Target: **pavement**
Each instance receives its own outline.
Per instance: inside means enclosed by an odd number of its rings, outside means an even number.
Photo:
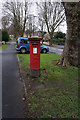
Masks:
[[[23,88],[23,84],[21,80],[20,82],[19,68],[17,56],[16,51],[14,46],[14,42],[15,42],[13,39],[13,43],[10,44],[7,48],[8,49],[3,50],[2,53],[2,118],[24,118],[24,101],[23,103],[22,99],[24,93]],[[1,57],[1,53],[0,55]]]
[[[0,120],[1,120],[2,116],[2,50],[0,50]]]

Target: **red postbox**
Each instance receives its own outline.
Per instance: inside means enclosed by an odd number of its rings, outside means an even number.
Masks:
[[[43,38],[39,37],[31,37],[29,38],[30,44],[30,68],[31,72],[30,73],[32,77],[39,77],[40,75],[40,40]]]

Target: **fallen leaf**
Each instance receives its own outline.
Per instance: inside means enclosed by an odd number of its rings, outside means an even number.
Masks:
[[[27,99],[23,97],[22,100],[25,101]]]
[[[31,103],[28,103],[28,106],[31,106]]]

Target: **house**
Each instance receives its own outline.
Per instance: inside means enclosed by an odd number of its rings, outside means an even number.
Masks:
[[[49,33],[46,33],[44,36],[44,41],[49,41],[50,38]]]

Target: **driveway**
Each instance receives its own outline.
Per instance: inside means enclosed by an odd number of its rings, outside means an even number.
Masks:
[[[14,45],[14,43],[12,43],[6,48],[8,49],[3,50],[2,53],[2,118],[24,118],[24,112],[23,114],[24,108],[24,101],[23,103],[22,99],[24,93],[23,88],[23,84],[20,80],[19,71],[19,67],[17,57],[16,51]]]
[[[60,48],[64,48],[64,46],[62,45],[54,45],[54,47]],[[49,42],[43,42],[44,44],[49,45]]]
[[[63,49],[55,47],[49,47],[49,53],[61,55],[63,51]]]
[[[64,46],[62,45],[54,45],[54,47],[47,46],[49,47],[49,53],[61,55],[63,51]],[[43,44],[48,45],[49,45],[49,42],[43,42]]]

